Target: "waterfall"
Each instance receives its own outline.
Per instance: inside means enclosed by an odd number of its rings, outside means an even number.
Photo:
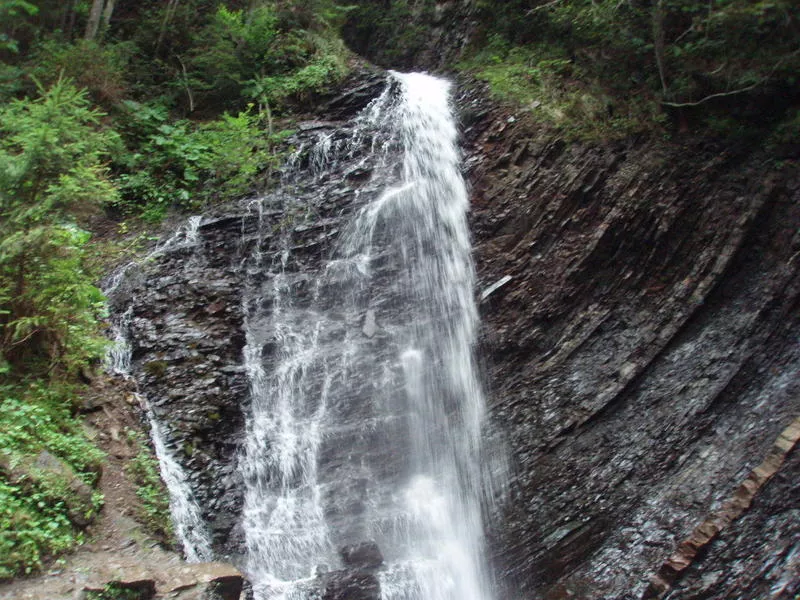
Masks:
[[[182,547],[187,561],[193,563],[212,560],[213,556],[210,538],[202,518],[200,509],[189,485],[184,471],[166,444],[161,427],[148,403],[140,397],[140,401],[144,404],[151,430],[151,437],[160,469],[160,473],[169,493],[170,512],[175,529],[175,534]]]
[[[139,404],[143,409],[150,426],[150,434],[162,479],[169,494],[170,511],[176,537],[188,562],[201,562],[213,559],[211,539],[201,516],[201,511],[188,482],[186,474],[166,442],[163,427],[158,421],[150,404],[144,396],[136,393]],[[115,317],[110,324],[111,341],[105,360],[105,368],[108,373],[131,380],[132,350],[129,333],[133,316],[133,305],[128,305],[126,309]],[[175,247],[190,247],[197,244],[201,216],[192,216],[168,238],[145,256],[144,261],[149,260]],[[107,298],[113,298],[126,276],[138,263],[134,261],[123,265],[109,278],[103,290]]]
[[[467,222],[468,196],[461,173],[456,127],[450,106],[448,82],[428,75],[392,73],[385,92],[361,113],[346,144],[333,144],[330,135],[322,136],[308,163],[316,183],[335,154],[368,149],[371,178],[322,272],[313,276],[303,270],[302,244],[295,238],[304,226],[284,225],[273,263],[264,263],[260,249],[255,250],[250,269],[260,274],[250,282],[245,301],[246,362],[252,405],[240,468],[245,484],[243,523],[248,553],[247,571],[258,599],[311,599],[311,582],[318,573],[341,568],[341,547],[374,540],[386,561],[377,574],[383,600],[489,600],[491,595],[483,548],[482,499],[487,490],[482,439],[484,401],[473,354],[478,320],[474,296],[475,280]]]

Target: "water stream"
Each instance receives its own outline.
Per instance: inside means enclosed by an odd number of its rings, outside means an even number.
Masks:
[[[450,110],[450,83],[424,74],[393,74],[385,92],[361,114],[348,142],[335,147],[330,136],[322,136],[309,161],[315,178],[336,160],[335,154],[366,146],[370,149],[372,194],[351,217],[322,273],[310,279],[295,253],[297,228],[284,228],[281,251],[266,265],[260,252],[252,260],[253,268],[270,275],[253,281],[246,297],[246,361],[252,404],[245,447],[240,466],[245,484],[244,521],[248,558],[247,570],[258,599],[306,599],[315,574],[341,567],[340,548],[374,540],[386,561],[378,575],[383,600],[490,600],[490,586],[483,554],[482,499],[488,484],[482,465],[484,401],[473,354],[478,320],[474,297],[474,271],[467,222],[468,196],[461,173],[455,121]]]
[[[136,397],[146,416],[150,427],[150,435],[162,478],[169,494],[170,511],[176,537],[188,562],[202,562],[213,559],[211,539],[201,515],[201,511],[188,482],[186,474],[167,443],[162,424],[159,423],[150,404],[144,396],[136,393]],[[132,351],[129,332],[133,315],[133,306],[129,305],[124,311],[113,318],[110,329],[111,342],[106,357],[105,371],[131,381]],[[141,262],[149,260],[179,245],[189,247],[196,244],[201,217],[193,216],[178,228],[172,235],[149,252]],[[103,289],[105,295],[111,299],[129,271],[137,265],[139,261],[132,261],[119,268],[109,279]]]

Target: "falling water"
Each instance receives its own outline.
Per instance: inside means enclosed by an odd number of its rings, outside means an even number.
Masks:
[[[201,562],[213,559],[211,539],[201,516],[201,510],[193,494],[185,473],[166,443],[162,425],[158,421],[148,400],[137,392],[136,396],[146,415],[150,426],[150,432],[161,475],[170,497],[170,511],[176,534],[188,562]],[[132,351],[129,334],[133,315],[133,306],[131,305],[112,321],[110,329],[111,341],[106,357],[105,366],[107,372],[127,379],[131,379]],[[201,216],[193,216],[171,236],[147,255],[145,261],[178,246],[185,247],[196,245]],[[109,280],[103,291],[107,297],[112,298],[125,276],[138,263],[132,262],[120,268]]]
[[[149,404],[140,399],[144,404],[151,430],[151,437],[156,456],[158,460],[161,476],[169,492],[170,500],[170,511],[175,530],[175,534],[183,549],[187,562],[201,562],[211,560],[213,556],[210,537],[202,518],[200,508],[196,501],[189,485],[184,471],[167,446],[162,429]]]
[[[282,249],[272,265],[258,265],[270,275],[253,283],[247,302],[245,363],[249,374],[252,410],[241,468],[246,485],[244,519],[249,565],[257,599],[310,599],[310,583],[316,573],[341,567],[338,551],[343,546],[369,540],[378,543],[386,562],[378,574],[383,600],[487,600],[492,598],[483,555],[481,500],[486,491],[481,440],[484,402],[473,356],[478,318],[473,294],[474,274],[466,216],[468,197],[460,171],[457,132],[449,103],[449,82],[422,74],[393,74],[385,92],[360,115],[348,147],[371,149],[373,193],[352,217],[323,273],[311,279],[292,252],[292,228],[285,230]],[[329,136],[312,155],[313,169],[318,172],[332,150]]]

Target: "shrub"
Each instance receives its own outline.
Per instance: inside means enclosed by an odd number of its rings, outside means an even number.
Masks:
[[[72,486],[60,474],[39,472],[32,458],[45,451],[65,462],[86,485],[94,485],[97,481],[102,453],[90,444],[83,436],[79,421],[73,417],[71,409],[75,398],[74,390],[68,387],[30,384],[0,387],[0,414],[3,425],[0,435],[0,580],[21,573],[29,573],[41,567],[43,560],[60,554],[83,540],[83,534],[70,519],[70,511],[76,505]],[[103,498],[96,492],[87,508],[90,513],[99,509]]]
[[[167,109],[161,104],[146,105],[130,101],[124,103],[127,112],[120,118],[122,133],[131,151],[124,154],[116,166],[120,173],[118,179],[122,195],[116,205],[125,213],[141,211],[147,220],[160,220],[171,206],[195,208],[209,202],[229,200],[264,186],[259,181],[259,175],[269,170],[280,158],[272,149],[287,133],[269,134],[266,114],[254,112],[252,105],[234,116],[226,113],[219,118],[199,125],[186,120],[171,121]]]
[[[69,377],[102,354],[104,340],[98,333],[97,318],[102,311],[102,296],[83,267],[83,252],[90,235],[73,223],[116,197],[116,189],[108,179],[102,161],[118,138],[100,126],[101,112],[89,108],[86,94],[60,79],[48,90],[41,89],[41,98],[17,100],[0,110],[0,288],[0,372],[34,373]]]
[[[94,101],[109,106],[118,103],[127,93],[126,70],[131,59],[136,50],[136,46],[130,42],[100,45],[98,42],[80,39],[72,43],[55,38],[43,40],[34,50],[31,59],[31,73],[38,81],[49,84],[54,83],[60,77],[74,81],[78,87],[86,89]]]

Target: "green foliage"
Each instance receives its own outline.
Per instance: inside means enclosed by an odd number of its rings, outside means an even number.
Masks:
[[[97,317],[104,309],[104,298],[83,268],[84,247],[89,238],[87,233],[71,225],[42,225],[12,232],[0,242],[0,298],[2,333],[0,340],[0,369],[11,370],[18,376],[28,373],[56,375],[62,378],[73,376],[91,362],[101,357],[106,344],[105,339],[98,334]]]
[[[512,46],[496,35],[482,50],[460,64],[459,68],[473,73],[476,77],[487,82],[495,96],[529,113],[533,118],[560,128],[568,135],[578,138],[614,138],[650,128],[660,121],[657,105],[652,97],[644,96],[621,98],[605,87],[600,80],[588,74],[558,46],[540,45]]]
[[[83,540],[83,534],[69,521],[69,507],[74,504],[71,489],[62,477],[38,472],[31,459],[44,450],[64,461],[86,484],[95,485],[103,455],[85,440],[78,420],[73,417],[71,409],[75,396],[69,387],[31,384],[0,387],[0,420],[4,424],[0,431],[0,580],[20,573],[28,573],[40,567],[44,559],[66,551]],[[103,498],[95,493],[91,510],[98,510]]]
[[[138,488],[136,493],[141,502],[141,507],[138,516],[149,532],[166,543],[173,538],[174,533],[170,515],[169,502],[169,496],[165,486],[161,479],[158,462],[150,447],[145,441],[143,436],[137,432],[128,430],[128,438],[138,449],[136,456],[129,462],[126,468]]]
[[[347,11],[347,19],[343,28],[344,34],[355,51],[364,54],[369,52],[372,58],[381,64],[393,67],[404,66],[411,66],[416,55],[427,47],[430,40],[429,31],[436,3],[430,0],[411,2],[404,0],[394,0],[387,2],[375,2],[371,0],[359,0]]]
[[[121,100],[127,92],[126,72],[137,47],[131,42],[123,42],[102,45],[96,41],[82,40],[71,43],[53,36],[38,43],[30,57],[30,72],[37,80],[46,84],[56,83],[59,78],[66,78],[74,82],[76,86],[87,90],[94,101],[110,107]]]
[[[656,0],[646,3],[611,0],[565,0],[557,2],[514,0],[502,3],[479,1],[477,17],[483,25],[463,66],[487,81],[499,96],[524,101],[532,97],[552,110],[531,111],[534,116],[590,137],[652,128],[665,120],[665,113],[675,108],[691,109],[699,105],[706,114],[719,109],[726,115],[709,115],[718,133],[752,130],[757,121],[778,120],[790,104],[800,62],[800,5],[790,0],[718,0],[700,3],[693,0]],[[773,96],[778,102],[764,102],[757,116],[750,98],[759,94]],[[511,63],[504,69],[495,61],[497,41],[506,49],[500,56]],[[540,75],[530,71],[537,68],[550,82],[543,86]],[[552,58],[569,61],[566,69],[563,63],[548,63]]]
[[[0,0],[0,25],[4,29],[0,31],[0,51],[4,51],[12,53],[16,53],[20,50],[17,41],[13,36],[14,25],[16,25],[26,17],[34,15],[38,13],[38,6],[24,0]]]
[[[100,206],[103,202],[114,198],[115,192],[113,185],[109,182],[103,162],[118,142],[117,135],[102,127],[103,112],[92,108],[85,92],[66,80],[59,79],[49,89],[39,88],[40,98],[15,100],[0,109],[0,213],[5,223],[21,227],[31,224],[57,220],[80,205],[82,210],[91,205]],[[60,188],[66,184],[76,194],[72,197]]]
[[[121,156],[117,166],[120,172],[118,179],[122,195],[117,205],[124,213],[144,209],[143,216],[148,220],[161,220],[170,206],[196,207],[208,202],[229,200],[261,187],[257,177],[277,162],[279,156],[272,151],[272,145],[280,141],[285,134],[272,135],[264,129],[266,116],[253,112],[252,106],[234,116],[225,113],[218,119],[197,125],[187,120],[171,120],[165,107],[157,104],[145,105],[130,101],[125,103],[126,114],[119,119],[124,139],[130,150]]]
[[[800,66],[800,44],[797,39],[800,34],[800,7],[790,0],[719,0],[707,5],[685,0],[663,0],[663,24],[665,43],[666,99],[681,102],[696,101],[715,93],[723,93],[770,81],[777,82],[795,78]]]
[[[0,110],[0,234],[0,370],[55,375],[69,377],[102,354],[104,344],[97,331],[96,318],[102,309],[103,298],[83,268],[83,254],[90,235],[69,221],[76,215],[87,214],[94,208],[116,197],[115,187],[108,181],[102,161],[116,137],[98,127],[101,113],[90,108],[85,94],[64,81],[59,81],[37,100],[16,100]]]
[[[249,11],[232,10],[220,5],[211,23],[199,34],[198,42],[189,59],[189,69],[194,75],[188,84],[209,99],[224,100],[239,97],[247,97],[264,105],[281,106],[290,100],[306,97],[333,84],[346,73],[346,51],[340,41],[324,26],[317,24],[318,32],[300,26],[313,27],[296,11],[280,11],[272,4],[256,6]]]

